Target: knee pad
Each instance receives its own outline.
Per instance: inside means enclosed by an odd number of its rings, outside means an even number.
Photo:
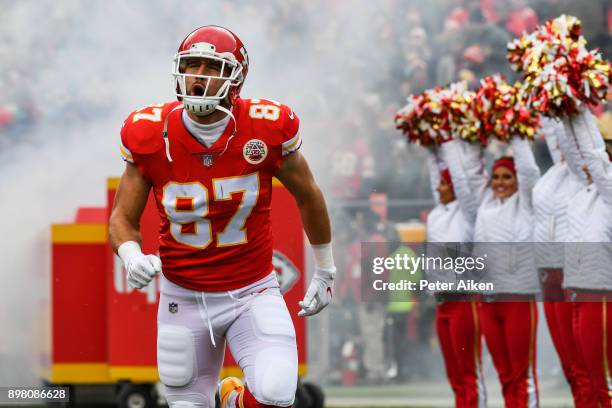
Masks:
[[[175,387],[183,387],[189,384],[194,380],[196,373],[195,341],[193,333],[184,326],[160,325],[158,330],[157,349],[158,370],[161,382],[166,386]]]
[[[295,330],[290,316],[282,296],[278,294],[264,294],[256,296],[253,300],[251,311],[251,317],[253,325],[253,333],[258,338],[254,341],[261,343],[254,362],[254,370],[252,376],[247,377],[247,384],[254,398],[262,404],[285,407],[293,404],[297,385],[298,363]]]
[[[290,352],[285,348],[269,348],[257,354],[255,369],[254,388],[249,388],[256,400],[264,404],[284,407],[293,405],[297,386],[297,376],[298,372],[297,359],[297,351]]]

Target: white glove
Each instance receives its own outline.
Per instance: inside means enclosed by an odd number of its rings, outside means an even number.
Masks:
[[[298,316],[311,316],[318,313],[330,303],[333,293],[333,284],[336,272],[335,268],[328,270],[322,269],[317,267],[313,277],[303,300],[298,303],[302,310],[298,312]]]
[[[155,255],[146,255],[142,253],[140,246],[136,241],[126,241],[118,249],[118,254],[122,260],[127,273],[127,283],[133,288],[140,289],[144,287],[153,280],[154,276],[162,271],[162,264],[160,258]]]

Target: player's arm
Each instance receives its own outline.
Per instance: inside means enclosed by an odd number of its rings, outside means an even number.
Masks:
[[[313,176],[306,160],[298,150],[288,155],[284,158],[276,176],[294,197],[296,201],[305,231],[314,251],[316,268],[315,273],[303,301],[299,302],[301,309],[299,316],[309,316],[317,313],[331,302],[333,283],[336,270],[333,259],[331,248],[331,226],[324,197]]]
[[[121,258],[126,269],[128,283],[135,288],[142,288],[152,280],[156,273],[161,272],[161,261],[156,255],[144,255],[141,250],[140,218],[145,207],[151,187],[150,182],[143,178],[136,166],[126,161],[126,168],[122,176],[117,189],[112,211],[109,222],[109,241],[113,249]]]
[[[297,151],[284,158],[276,176],[294,197],[298,206],[304,228],[311,245],[327,244],[331,242],[331,229],[325,201],[322,192],[316,183],[306,160],[300,152]]]
[[[116,253],[121,244],[127,241],[134,241],[141,244],[140,225],[140,218],[145,207],[151,186],[149,182],[143,178],[135,165],[126,162],[126,168],[120,180],[116,193],[112,211],[109,222],[109,240],[112,248]]]

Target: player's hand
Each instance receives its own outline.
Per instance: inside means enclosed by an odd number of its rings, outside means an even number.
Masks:
[[[318,313],[331,302],[333,291],[333,284],[336,272],[335,268],[331,270],[327,270],[316,268],[315,273],[313,277],[303,300],[298,303],[301,309],[298,313],[298,316],[311,316]]]
[[[139,244],[134,241],[126,241],[118,249],[118,254],[122,260],[127,273],[127,282],[132,288],[141,289],[151,282],[156,274],[160,273],[162,269],[162,264],[160,258],[155,255],[146,255],[142,252]]]
[[[141,254],[141,256],[135,256],[129,260],[125,266],[127,273],[127,281],[130,286],[137,289],[141,289],[150,283],[153,279],[155,275],[161,272],[162,263],[159,257],[154,255],[147,255]]]

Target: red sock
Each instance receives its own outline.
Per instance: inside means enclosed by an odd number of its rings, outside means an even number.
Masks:
[[[236,408],[275,408],[276,406],[264,404],[261,403],[256,400],[247,387],[245,387],[244,391],[240,394],[236,400]],[[286,408],[291,408],[290,406]]]

